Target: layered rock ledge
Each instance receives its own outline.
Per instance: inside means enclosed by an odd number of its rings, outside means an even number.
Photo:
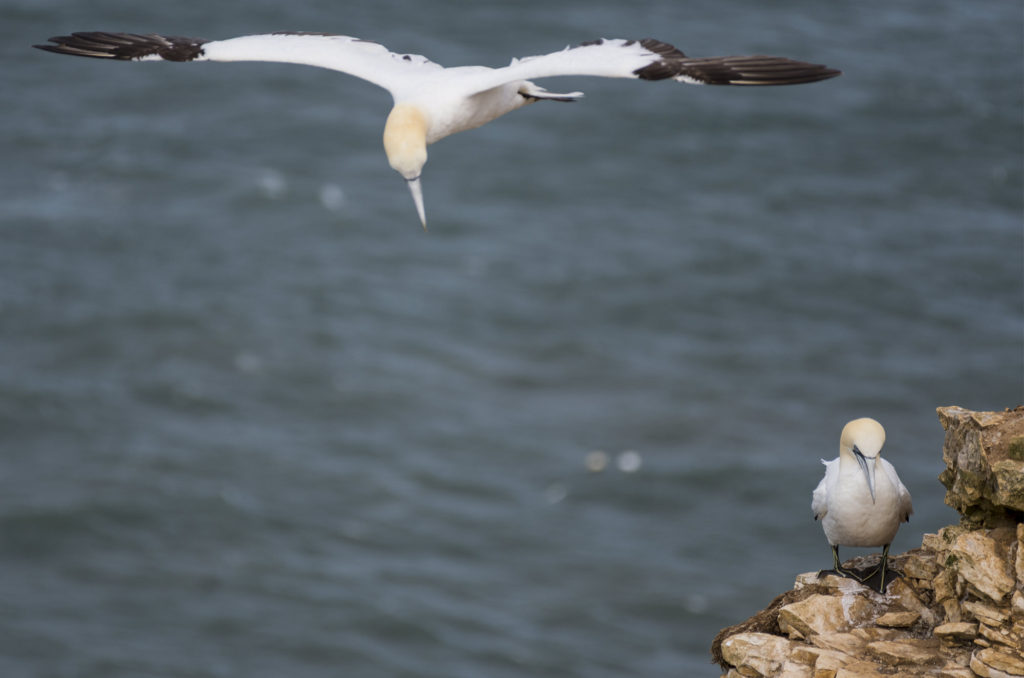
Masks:
[[[939,419],[946,432],[942,455],[948,468],[938,477],[947,490],[945,501],[961,514],[961,523],[924,536],[921,547],[890,558],[890,563],[905,576],[891,583],[884,595],[848,578],[814,572],[798,575],[793,589],[779,596],[769,606],[746,621],[720,631],[711,648],[712,659],[723,668],[723,678],[860,678],[888,676],[931,676],[949,678],[1024,676],[1024,411],[1024,406],[1002,412],[976,412],[957,407],[938,408]],[[875,566],[878,554],[848,561],[847,568]]]

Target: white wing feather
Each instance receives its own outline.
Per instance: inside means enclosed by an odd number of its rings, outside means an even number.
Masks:
[[[485,91],[510,82],[560,76],[590,76],[612,78],[637,78],[636,71],[649,65],[659,56],[636,41],[621,39],[607,39],[573,47],[567,47],[560,51],[547,54],[514,59],[508,67],[482,70],[459,83],[470,92]]]
[[[302,64],[338,71],[366,80],[392,92],[407,82],[418,80],[425,71],[440,71],[444,68],[421,55],[393,53],[381,44],[343,35],[296,34],[285,33],[244,36],[225,40],[212,41],[204,44],[202,59],[225,62],[240,61],[257,61]]]
[[[893,465],[884,459],[880,459],[881,463],[881,467],[894,487],[897,487],[899,507],[899,516],[900,522],[907,522],[910,516],[913,512],[910,493],[901,481]]]
[[[829,486],[834,484],[834,479],[839,471],[839,458],[829,461],[821,460],[826,468],[826,473],[812,494],[812,510],[816,520],[822,519],[827,513],[827,499]]]

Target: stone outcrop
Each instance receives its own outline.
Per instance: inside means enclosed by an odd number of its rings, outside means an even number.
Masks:
[[[962,524],[974,527],[996,527],[1020,522],[1024,511],[1024,414],[1020,409],[1004,412],[973,412],[957,407],[945,407],[938,410],[940,420],[946,432],[942,458],[948,467],[938,478],[947,489],[946,502],[963,516]]]
[[[744,622],[721,631],[712,644],[712,658],[729,678],[860,678],[890,676],[930,676],[952,678],[1024,676],[1024,416],[1024,407],[1002,412],[973,412],[955,406],[937,410],[946,434],[943,453],[947,468],[939,477],[947,489],[945,502],[962,514],[961,523],[924,536],[921,547],[889,559],[892,566],[904,575],[891,583],[883,594],[851,579],[814,572],[798,575],[793,590],[780,595],[765,609]],[[878,554],[848,561],[847,568],[874,567]]]

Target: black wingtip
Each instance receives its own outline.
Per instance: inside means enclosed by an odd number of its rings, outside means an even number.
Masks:
[[[88,57],[121,60],[136,60],[148,57],[157,57],[170,61],[189,61],[200,57],[203,53],[202,46],[207,40],[151,34],[146,35],[127,33],[97,32],[75,32],[70,35],[49,37],[50,44],[32,46],[37,48],[54,53]]]
[[[698,78],[706,74],[712,81],[707,84],[751,85],[782,85],[805,84],[827,80],[841,75],[841,71],[824,65],[798,61],[782,57],[756,55],[748,57],[727,57],[719,59],[694,60],[694,68],[690,70],[684,68],[682,74]]]
[[[823,66],[820,79],[823,80],[834,78],[839,76],[843,74],[843,71],[836,69],[825,67]]]
[[[55,36],[48,38],[49,44],[37,44],[32,47],[53,53],[98,58],[118,58],[113,44],[101,38],[110,34],[98,32],[77,32],[69,35]]]
[[[657,58],[647,65],[633,72],[638,78],[651,80],[672,79],[693,84],[754,86],[806,84],[833,78],[843,74],[840,70],[825,66],[786,58],[762,55],[693,58],[685,56],[670,45],[647,39],[641,43],[653,52]]]

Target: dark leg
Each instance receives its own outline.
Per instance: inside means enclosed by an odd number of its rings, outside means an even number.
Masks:
[[[863,584],[874,575],[878,573],[878,568],[865,575],[856,571],[845,569],[840,565],[840,561],[838,553],[838,545],[832,546],[834,568],[833,571],[837,574],[844,577],[853,579]],[[825,571],[819,573],[819,577],[823,575]]]
[[[833,557],[833,570],[820,570],[817,576],[819,579],[827,575],[833,573],[841,576],[845,576],[845,573],[841,570],[839,562],[838,549],[838,545],[833,545],[831,546]]]
[[[891,573],[887,567],[887,562],[890,545],[884,545],[882,555],[878,566],[862,577],[857,577],[861,582],[866,584],[876,576],[880,577],[879,578],[878,592],[884,593],[887,586],[886,575]],[[892,573],[894,578],[899,574]],[[873,586],[873,583],[869,585]]]
[[[886,584],[885,580],[887,564],[888,552],[891,544],[886,544],[883,549],[880,566],[881,572],[879,593],[885,593]]]
[[[842,568],[840,564],[840,560],[838,552],[838,545],[833,545],[831,546],[833,557],[833,572],[841,576],[854,579],[863,583],[863,579],[853,572]],[[820,578],[829,571],[822,571],[818,574]]]

